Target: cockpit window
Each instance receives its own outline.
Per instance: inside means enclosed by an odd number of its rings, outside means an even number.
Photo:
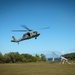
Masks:
[[[33,33],[37,33],[35,30]]]
[[[30,33],[27,33],[28,36],[30,36]]]

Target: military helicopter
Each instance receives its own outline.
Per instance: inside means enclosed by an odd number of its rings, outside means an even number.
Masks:
[[[26,29],[27,30],[11,30],[14,32],[25,32],[27,33],[23,34],[22,38],[21,38],[17,40],[16,39],[13,35],[12,37],[14,39],[10,41],[13,42],[14,42],[19,44],[20,41],[27,40],[33,38],[37,39],[37,37],[41,34],[39,32],[35,31],[34,31],[30,29],[25,25],[21,25],[22,27]],[[42,29],[46,29],[50,27],[44,27],[46,28],[42,28]]]

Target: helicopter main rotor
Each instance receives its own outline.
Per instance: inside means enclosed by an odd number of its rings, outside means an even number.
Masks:
[[[21,25],[21,26],[29,31],[33,31],[26,26],[26,25]]]
[[[20,25],[24,28],[28,30],[11,30],[14,32],[22,32],[31,31],[33,31],[26,26],[24,25]]]
[[[11,30],[14,32],[23,32],[30,31],[34,31],[30,29],[25,25],[21,25],[22,27],[26,29],[27,30]],[[51,27],[46,27],[42,28],[37,30],[48,29]]]

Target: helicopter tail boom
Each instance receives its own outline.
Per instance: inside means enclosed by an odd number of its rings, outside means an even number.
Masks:
[[[16,40],[14,36],[12,36],[13,40]]]
[[[15,42],[19,44],[19,41],[14,38],[16,37],[12,36],[13,40],[11,40],[11,42]]]

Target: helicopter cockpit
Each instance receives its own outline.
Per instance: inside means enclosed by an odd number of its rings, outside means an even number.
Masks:
[[[36,31],[32,32],[36,35],[40,35],[41,34]]]
[[[28,37],[30,37],[31,36],[29,32],[25,34],[24,33],[23,38]]]

